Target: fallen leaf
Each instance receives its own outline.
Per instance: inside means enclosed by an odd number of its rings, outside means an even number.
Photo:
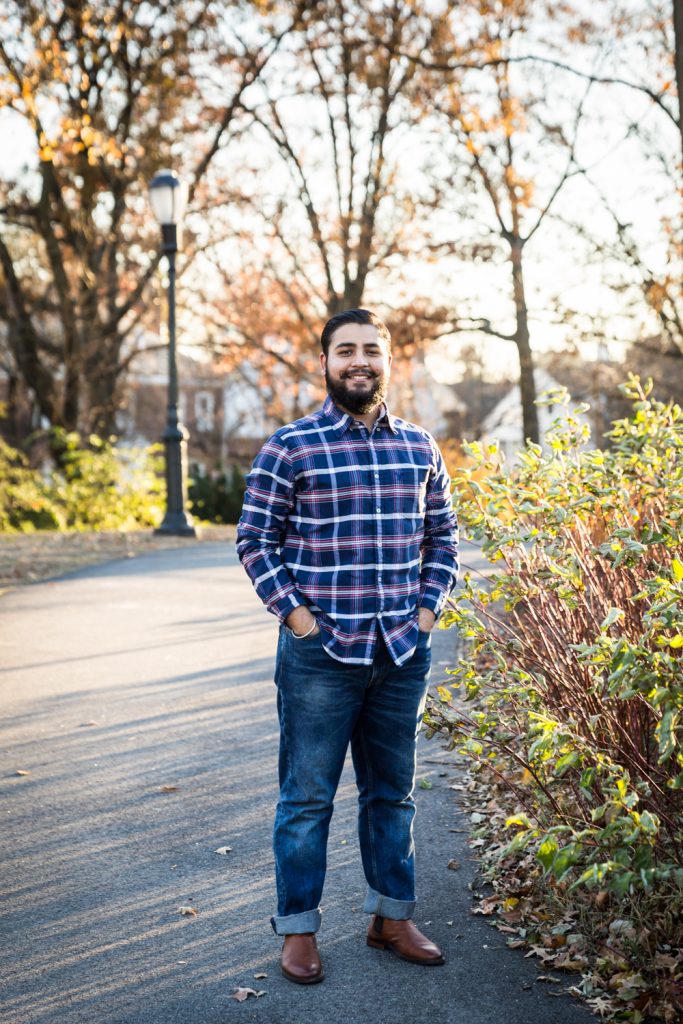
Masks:
[[[174,792],[178,791],[178,787],[176,786],[162,786],[161,788],[160,786],[160,791],[166,793]]]
[[[197,916],[198,912],[195,908],[188,906],[182,906],[178,908],[177,913],[184,916]]]
[[[563,980],[561,978],[550,975],[544,975],[542,974],[537,976],[536,981],[545,981],[555,983],[559,983]]]
[[[232,852],[232,848],[228,846],[224,846],[219,848],[214,851],[217,854],[222,855],[226,855],[230,852]]]
[[[419,784],[419,788],[424,790],[428,790],[432,788],[432,783],[426,779],[422,779]]]
[[[453,870],[458,870],[461,866],[460,862],[456,859],[451,859],[447,865],[448,869]]]
[[[485,916],[493,915],[499,902],[498,897],[490,897],[482,900],[478,907],[473,908],[471,912],[474,914],[481,914]]]
[[[557,949],[567,945],[566,935],[556,934],[554,935],[543,935],[542,938],[543,944],[546,948]]]
[[[255,973],[253,976],[255,980],[258,980],[263,979],[268,977],[267,973],[263,972],[258,972],[260,973]]]
[[[555,960],[554,965],[555,969],[578,972],[583,972],[587,966],[587,960],[584,958],[580,959],[568,959],[563,961]]]
[[[251,988],[238,987],[230,997],[239,1002],[243,1002],[251,996],[258,998],[267,994],[266,990],[261,990],[257,991]]]
[[[16,771],[16,775],[19,776],[26,776],[30,774],[30,771],[26,770],[22,770],[20,769]]]
[[[82,722],[80,727],[90,727],[97,726],[98,722],[92,720],[83,723]]]
[[[595,998],[587,999],[587,1005],[591,1008],[593,1012],[603,1016],[614,1011],[614,1004],[608,997],[600,996]]]
[[[503,913],[502,916],[508,923],[513,924],[520,924],[523,920],[523,915],[520,909],[514,909]]]
[[[239,987],[232,993],[231,998],[232,998],[239,1002],[243,1002],[250,996],[259,997],[255,989]]]

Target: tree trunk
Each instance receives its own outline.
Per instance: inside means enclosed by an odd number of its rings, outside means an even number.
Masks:
[[[673,16],[675,47],[675,70],[678,96],[679,110],[679,117],[678,121],[681,140],[681,154],[683,159],[683,113],[681,112],[683,107],[683,0],[673,0]]]
[[[64,389],[64,394],[62,410],[61,425],[68,431],[77,431],[79,427],[80,395],[80,373],[71,346],[66,345]]]
[[[518,237],[510,240],[514,298],[516,318],[515,341],[519,353],[520,369],[520,385],[523,419],[523,441],[529,440],[539,444],[540,437],[537,406],[535,404],[536,394],[534,376],[534,369],[528,324],[528,313],[525,295],[523,272],[523,243]]]
[[[121,342],[118,336],[100,340],[97,356],[91,355],[86,366],[87,406],[86,421],[88,434],[93,433],[104,439],[116,433],[116,414],[119,404],[121,385],[120,375],[118,366]]]

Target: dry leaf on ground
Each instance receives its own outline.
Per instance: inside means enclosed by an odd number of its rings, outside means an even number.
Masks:
[[[232,852],[232,847],[224,846],[219,848],[214,851],[217,854],[222,855],[226,855],[230,852]]]
[[[258,998],[265,995],[266,991],[257,991],[251,988],[239,987],[232,993],[231,998],[232,998],[239,1002],[243,1002],[251,996]]]
[[[178,908],[177,913],[183,916],[191,916],[195,917],[198,915],[198,911],[194,908],[189,906],[182,906]]]

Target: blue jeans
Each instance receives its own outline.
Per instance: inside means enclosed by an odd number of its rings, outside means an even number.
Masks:
[[[273,840],[279,913],[270,922],[278,935],[317,932],[321,918],[319,906],[325,877],[327,841],[334,799],[350,742],[359,796],[358,828],[363,868],[369,888],[364,911],[399,920],[411,918],[415,907],[413,825],[416,741],[425,703],[431,659],[431,635],[420,632],[415,655],[400,668],[393,663],[380,633],[372,665],[346,664],[333,659],[322,647],[322,633],[298,640],[287,627],[281,625],[276,662],[280,732],[279,778],[280,796],[276,811]]]

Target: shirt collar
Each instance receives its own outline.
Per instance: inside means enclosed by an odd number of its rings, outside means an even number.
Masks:
[[[350,414],[340,409],[328,394],[323,405],[323,413],[338,433],[342,433],[353,424],[354,420]],[[390,413],[384,402],[377,423],[388,426],[392,433],[397,434],[398,430],[395,422],[395,418]]]

